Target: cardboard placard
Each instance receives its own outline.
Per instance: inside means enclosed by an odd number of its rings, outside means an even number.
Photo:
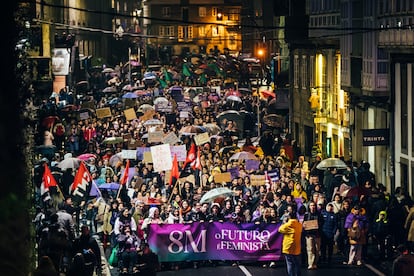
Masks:
[[[148,142],[151,143],[161,143],[164,133],[162,130],[157,130],[148,133]]]
[[[137,118],[134,108],[130,108],[125,110],[124,109],[124,114],[127,121],[133,120]]]
[[[130,149],[137,149],[137,148],[142,146],[142,144],[143,144],[141,140],[129,139],[131,140],[128,140],[127,148]]]
[[[210,142],[210,138],[208,133],[206,132],[204,133],[202,133],[195,136],[194,139],[197,146],[199,146],[204,144]]]
[[[84,120],[89,118],[89,112],[85,111],[87,112],[83,112],[79,113],[79,118],[80,120]]]
[[[170,147],[168,144],[161,144],[163,145],[152,146],[151,149],[154,171],[156,172],[160,172],[164,171],[171,170],[172,166],[172,161]]]
[[[189,118],[189,114],[188,111],[180,111],[179,116],[181,118]]]
[[[143,123],[144,122],[148,120],[153,118],[156,113],[156,111],[154,110],[149,110],[145,112],[143,116],[140,117],[140,119]]]
[[[318,225],[318,220],[317,219],[313,220],[303,221],[303,226],[304,230],[317,230],[319,228]]]
[[[162,143],[167,144],[173,145],[179,142],[180,142],[180,140],[174,132],[170,132],[162,138]]]
[[[266,180],[265,175],[250,175],[250,180],[252,184],[252,185],[257,186],[265,185]]]
[[[227,182],[231,182],[231,174],[230,172],[227,172],[223,173],[219,173],[215,175],[214,176],[214,181],[217,183]]]
[[[187,154],[186,146],[184,145],[181,145],[177,146],[172,146],[170,147],[171,153],[173,159],[175,154],[177,157],[177,161],[182,162],[184,162],[186,160]]]
[[[153,163],[151,151],[147,151],[143,153],[143,162],[146,163]]]
[[[82,102],[81,104],[81,108],[79,109],[84,109],[86,108],[91,109],[95,109],[95,105],[94,101],[89,101],[87,102]]]
[[[122,150],[121,153],[122,158],[125,159],[133,159],[135,160],[137,156],[136,155],[136,150]]]
[[[104,107],[106,108],[102,108],[96,109],[96,112],[97,118],[102,119],[100,118],[110,117],[112,116],[111,111],[112,110],[108,107]]]

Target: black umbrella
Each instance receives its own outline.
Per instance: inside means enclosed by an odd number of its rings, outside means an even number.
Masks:
[[[267,125],[273,127],[278,127],[280,128],[284,126],[284,117],[280,115],[274,114],[270,114],[263,117],[263,122]]]

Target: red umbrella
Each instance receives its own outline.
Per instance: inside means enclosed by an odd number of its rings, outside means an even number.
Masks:
[[[348,190],[345,197],[349,198],[354,197],[358,197],[358,198],[362,195],[369,196],[371,194],[370,190],[363,187],[357,186],[355,186]]]
[[[241,97],[241,93],[239,91],[235,90],[232,90],[232,89],[228,91],[225,96],[226,98],[230,96],[234,96]]]
[[[42,121],[42,126],[43,126],[48,129],[52,128],[52,127],[56,121],[60,120],[59,117],[55,116],[47,116],[49,117],[45,117]]]
[[[271,97],[276,98],[276,95],[273,91],[265,90],[260,92],[264,98],[266,98]]]

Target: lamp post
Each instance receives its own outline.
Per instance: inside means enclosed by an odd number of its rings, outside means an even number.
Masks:
[[[128,73],[129,77],[128,75],[130,85],[132,86],[133,85],[132,82],[131,67],[131,49],[129,46],[128,51],[128,71],[129,69]]]

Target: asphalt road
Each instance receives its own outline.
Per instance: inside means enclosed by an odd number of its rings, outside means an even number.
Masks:
[[[193,268],[192,262],[181,264],[181,268],[177,270],[169,268],[165,268],[156,274],[158,276],[167,276],[172,275],[177,276],[192,276],[196,275],[205,276],[266,276],[282,276],[287,275],[284,261],[278,261],[275,268],[263,268],[261,263],[241,263],[237,266],[232,266],[231,263],[220,263],[215,266],[208,264],[200,265],[197,269]],[[359,267],[355,266],[349,266],[339,263],[328,266],[329,265],[322,265],[316,270],[307,270],[304,266],[302,269],[302,275],[333,276],[331,275],[340,276],[359,275],[368,276],[373,275],[384,276],[386,275],[370,265],[364,265]],[[115,276],[119,275],[118,270],[115,268],[111,270],[111,275]]]

